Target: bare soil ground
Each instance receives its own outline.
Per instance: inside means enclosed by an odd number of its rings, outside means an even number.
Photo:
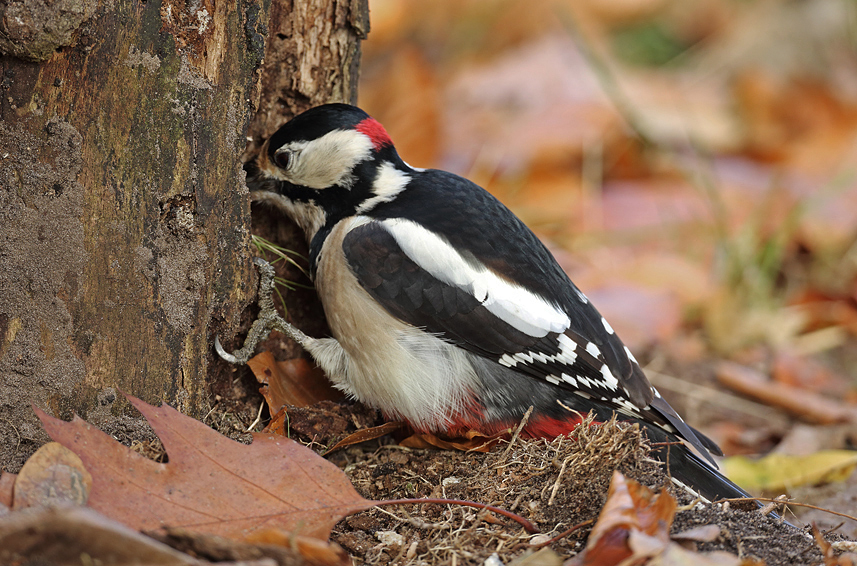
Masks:
[[[530,535],[510,520],[471,508],[431,504],[376,508],[349,517],[337,525],[331,538],[349,551],[357,564],[482,564],[495,552],[504,564],[537,550],[536,544],[571,527],[596,519],[605,501],[613,469],[656,490],[665,487],[677,497],[680,507],[671,532],[679,533],[701,525],[718,524],[721,534],[715,541],[698,545],[701,552],[721,550],[743,557],[756,557],[769,565],[792,564],[820,564],[824,559],[808,532],[750,509],[739,509],[727,504],[693,505],[689,495],[675,491],[661,465],[649,458],[644,436],[636,427],[609,424],[587,428],[577,439],[515,441],[511,446],[502,442],[488,453],[410,449],[387,443],[370,450],[358,446],[329,457],[342,467],[363,497],[376,500],[412,497],[442,497],[487,503],[511,510],[537,524],[543,535]],[[550,546],[562,557],[568,558],[583,548],[592,527],[591,522]]]

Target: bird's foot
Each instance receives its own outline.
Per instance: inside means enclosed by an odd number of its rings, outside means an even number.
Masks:
[[[259,296],[258,303],[260,307],[259,315],[253,323],[249,332],[241,348],[231,353],[227,352],[223,347],[217,335],[214,346],[217,353],[221,358],[232,364],[245,364],[253,354],[259,342],[266,339],[272,330],[278,330],[303,345],[309,340],[307,336],[280,316],[274,306],[273,297],[275,272],[274,267],[268,262],[258,257],[253,260],[260,272]]]

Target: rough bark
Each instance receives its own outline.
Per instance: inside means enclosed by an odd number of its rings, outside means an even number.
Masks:
[[[291,100],[291,95],[259,95],[267,29],[287,30],[291,55],[284,55],[277,74],[314,78],[296,83],[295,91],[306,101],[340,100],[353,90],[359,31],[350,14],[366,3],[321,1],[271,4],[269,0],[114,0],[101,2],[14,0],[0,6],[0,167],[0,466],[14,471],[44,438],[28,405],[32,402],[65,419],[76,413],[98,424],[127,410],[115,393],[118,388],[153,402],[166,401],[195,416],[208,410],[211,382],[224,370],[210,349],[214,334],[232,334],[255,292],[249,240],[250,213],[240,160],[253,107],[261,101]]]
[[[264,140],[288,119],[309,108],[328,102],[343,102],[356,104],[360,52],[358,40],[365,38],[369,30],[368,0],[346,0],[335,2],[328,0],[284,0],[274,4],[271,9],[269,39],[266,48],[258,108],[248,129],[248,138],[253,141]],[[247,148],[252,152],[254,146],[251,142]]]

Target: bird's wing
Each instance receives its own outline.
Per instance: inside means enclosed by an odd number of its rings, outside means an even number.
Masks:
[[[388,218],[358,223],[343,239],[343,250],[350,268],[362,286],[389,312],[402,321],[425,330],[474,353],[484,356],[530,376],[547,381],[584,397],[593,397],[616,407],[617,411],[664,426],[698,446],[697,436],[655,392],[623,344],[589,301],[578,300],[572,312],[527,289],[487,266],[471,254],[461,254],[441,236],[410,220]],[[630,392],[642,390],[649,394],[641,399]],[[620,364],[615,360],[618,351],[624,358]],[[574,287],[566,277],[566,285]]]

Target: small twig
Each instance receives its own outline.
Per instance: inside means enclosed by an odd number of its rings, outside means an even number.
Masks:
[[[547,540],[532,546],[529,548],[538,549],[544,547],[559,541],[577,530],[578,530],[595,522],[595,519],[590,519],[573,526],[557,535]]]
[[[782,504],[784,510],[786,505],[788,501],[785,495],[781,495],[777,497],[776,496],[775,500],[767,504],[760,509],[759,512],[764,515],[768,515],[769,513],[773,512]]]
[[[251,432],[255,426],[259,423],[261,419],[261,415],[265,404],[264,400],[260,405],[260,407],[256,418],[251,425],[247,428],[246,432]]]
[[[694,510],[698,504],[707,503],[709,502],[700,496],[698,494],[689,504],[677,507],[675,512]]]
[[[0,418],[0,420],[1,420],[7,423],[15,432],[17,436],[18,440],[17,445],[16,443],[15,451],[17,451],[20,446],[22,440],[22,436],[18,430],[10,420],[4,418]]]
[[[522,430],[525,426],[534,409],[535,408],[531,405],[527,410],[523,416],[510,441],[508,445],[502,454],[500,459],[505,458],[518,438]]]
[[[548,503],[549,506],[552,505],[560,485],[562,477],[568,463],[575,455],[573,455],[566,458],[563,462],[556,480],[552,488]]]

